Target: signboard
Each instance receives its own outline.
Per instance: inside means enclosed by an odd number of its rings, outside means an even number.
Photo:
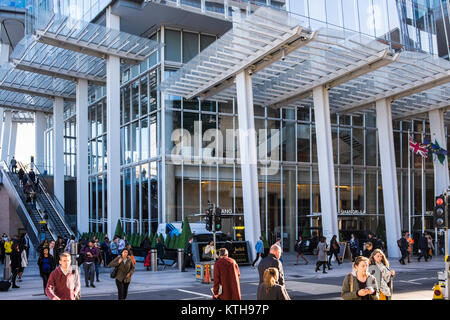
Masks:
[[[244,241],[233,241],[231,245],[233,249],[229,253],[229,257],[235,259],[238,264],[249,264],[251,263],[249,255],[248,243]],[[204,247],[209,243],[205,242],[196,242],[200,260],[200,262],[212,261],[203,257],[203,253]],[[226,242],[216,242],[217,254],[220,248],[226,247]]]
[[[342,262],[343,262],[345,258],[347,258],[351,261],[352,261],[352,257],[351,252],[349,246],[348,244],[347,246],[347,242],[343,242],[338,246],[340,246],[338,256]]]

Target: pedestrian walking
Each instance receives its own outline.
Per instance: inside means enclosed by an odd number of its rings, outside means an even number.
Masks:
[[[279,273],[277,268],[269,268],[264,271],[263,279],[263,283],[259,284],[257,294],[257,300],[291,300],[287,292],[285,287],[278,284]]]
[[[230,257],[232,257],[234,253],[235,249],[233,247],[233,239],[229,234],[226,239],[225,243],[223,247],[227,249],[228,252]]]
[[[369,241],[368,241],[364,243],[364,249],[362,253],[362,257],[363,256],[367,258],[371,258],[370,257],[374,249],[373,247],[373,243]]]
[[[352,256],[352,261],[353,263],[355,259],[358,255],[359,257],[359,242],[358,240],[352,232],[351,237],[349,243],[350,249]]]
[[[211,261],[209,260],[217,259],[218,257],[215,251],[214,242],[215,241],[210,241],[205,247],[203,253],[203,259]]]
[[[21,168],[20,168],[17,174],[18,174],[18,177],[20,182],[20,186],[23,187],[23,180],[25,173],[23,169]]]
[[[298,239],[295,244],[295,247],[294,247],[297,254],[296,255],[296,261],[295,265],[298,265],[298,261],[299,257],[303,257],[301,258],[305,261],[305,265],[307,265],[309,263],[307,259],[305,258],[304,254],[306,246],[306,244],[302,237],[300,236],[299,235]]]
[[[69,238],[64,249],[64,251],[69,253],[70,254],[75,254],[75,252],[72,252],[72,249],[75,244],[75,239],[76,239],[74,235],[71,235],[70,240]],[[58,261],[57,257],[56,259],[55,257],[55,262]]]
[[[65,244],[61,236],[58,236],[58,238],[55,247],[55,255],[53,256],[54,260],[59,260],[60,253],[61,255],[65,250],[66,245]]]
[[[81,250],[81,254],[84,254],[85,258],[84,263],[83,261],[83,266],[85,274],[85,279],[86,287],[90,287],[95,288],[94,282],[95,266],[95,259],[96,261],[98,255],[98,251],[95,247],[93,242],[92,240],[88,242],[88,246],[86,246]],[[89,284],[90,281],[90,286]]]
[[[186,243],[184,255],[185,261],[185,267],[187,268],[196,267],[194,266],[193,257],[193,253],[192,249],[193,237],[190,237],[187,244]]]
[[[328,253],[329,257],[328,261],[328,265],[329,267],[332,266],[331,261],[331,260],[333,256],[334,255],[339,265],[343,263],[340,260],[339,255],[338,257],[340,247],[338,242],[337,240],[337,236],[335,235],[334,234],[332,238],[330,241],[330,249]]]
[[[31,168],[28,174],[28,176],[32,183],[34,184],[35,180],[35,173],[32,168]]]
[[[54,270],[56,266],[55,264],[55,260],[53,256],[49,254],[49,252],[48,248],[44,248],[43,252],[39,256],[37,264],[38,264],[39,268],[40,275],[43,280],[43,285],[44,293],[47,286],[48,280],[52,271]]]
[[[368,271],[372,275],[378,274],[380,276],[375,276],[379,290],[379,300],[392,300],[393,280],[394,275],[395,277],[395,270],[390,269],[389,263],[383,251],[379,249],[375,249],[371,256],[369,260],[370,263]]]
[[[252,264],[252,268],[256,268],[254,267],[256,263],[259,259],[260,257],[262,260],[264,253],[264,247],[263,238],[261,237],[259,237],[259,239],[256,243],[255,245],[256,257]]]
[[[100,282],[99,277],[99,267],[101,264],[103,255],[101,250],[101,246],[97,237],[94,237],[94,245],[97,250],[98,254],[96,258],[94,259],[95,269],[95,277],[97,282]]]
[[[18,244],[16,244],[12,247],[11,251],[12,250],[10,254],[10,264],[12,275],[12,288],[20,288],[20,287],[16,285],[16,281],[18,274],[19,274],[22,263],[21,253],[20,248]]]
[[[111,255],[110,242],[108,236],[106,236],[105,235],[104,240],[101,244],[101,251],[103,255],[103,262],[105,268],[111,261]]]
[[[125,300],[127,296],[128,290],[129,285],[131,281],[131,275],[135,272],[135,267],[131,259],[128,255],[128,251],[129,250],[125,249],[121,251],[121,255],[116,257],[109,265],[109,267],[116,268],[115,273],[115,280],[118,291],[118,300]]]
[[[410,260],[412,256],[412,251],[414,243],[414,241],[411,237],[409,232],[408,234],[407,232],[406,237],[408,245],[408,249],[407,262],[410,263]]]
[[[61,254],[59,261],[59,266],[50,274],[45,291],[46,295],[52,300],[79,300],[81,297],[81,292],[80,277],[78,269],[76,266],[72,267],[71,264],[71,256],[69,252],[65,252]]]
[[[161,263],[164,267],[163,268],[167,267],[166,266],[166,265],[163,259],[164,259],[165,253],[165,249],[163,244],[159,238],[158,239],[157,237],[156,242],[157,258]]]
[[[419,251],[419,255],[418,259],[419,263],[421,259],[423,256],[426,262],[427,262],[429,257],[428,254],[429,254],[428,249],[428,241],[426,237],[426,233],[424,233],[420,236],[418,245]]]
[[[142,241],[140,245],[140,247],[142,247],[145,251],[146,252],[150,251],[151,247],[151,242],[147,234],[144,239]]]
[[[241,300],[240,279],[240,271],[238,265],[234,259],[228,256],[228,250],[225,248],[219,248],[219,256],[218,260],[214,263],[214,274],[213,297],[214,299],[223,300]]]
[[[125,248],[126,244],[125,235],[123,240],[119,235],[118,237],[118,251],[120,255],[122,251]]]
[[[41,252],[43,252],[41,251],[45,248],[49,248],[49,243],[47,239],[44,239],[38,247],[38,251]]]
[[[433,243],[433,241],[431,235],[427,233],[425,237],[426,237],[428,246],[428,256],[431,261],[432,259],[434,250],[435,250]]]
[[[13,242],[8,236],[7,239],[4,244],[5,251],[5,255],[11,255]]]
[[[326,268],[328,265],[328,269],[331,270],[330,266],[328,264],[328,259],[327,252],[328,250],[326,242],[326,237],[322,236],[317,246],[317,261],[316,265],[315,272],[319,271],[320,267],[323,266],[323,273],[328,273],[326,272]]]
[[[269,268],[274,267],[279,271],[278,283],[283,286],[285,285],[284,276],[284,272],[282,263],[280,259],[282,254],[282,248],[275,244],[271,246],[269,253],[266,257],[262,259],[258,266],[259,280],[259,284],[263,283],[264,279],[264,271]]]
[[[125,247],[126,250],[128,250],[128,255],[132,261],[134,265],[136,265],[136,261],[135,257],[131,248],[132,248],[130,244],[127,244]]]
[[[111,259],[114,260],[118,255],[119,257],[118,241],[118,237],[114,235],[113,242],[111,242],[110,247],[111,255]]]
[[[26,252],[25,248],[19,245],[20,250],[21,254],[21,265],[19,269],[18,278],[18,282],[22,282],[22,276],[26,267],[28,266],[28,261]]]
[[[49,247],[48,245],[49,250],[49,254],[53,256],[54,258],[57,254],[56,249],[56,244],[54,240],[51,240],[49,243]]]
[[[10,161],[11,172],[12,171],[14,173],[16,173],[17,166],[17,162],[15,158],[14,159],[14,155]]]
[[[341,291],[341,297],[345,300],[377,300],[379,299],[377,282],[374,276],[373,276],[368,272],[369,260],[368,258],[361,256],[357,256],[353,264],[353,268],[352,272],[346,275],[344,279]]]

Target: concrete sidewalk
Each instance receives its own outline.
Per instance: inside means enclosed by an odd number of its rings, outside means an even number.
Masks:
[[[138,262],[129,288],[129,292],[157,291],[158,290],[176,289],[197,286],[206,286],[195,279],[195,269],[187,269],[188,271],[183,273],[178,271],[178,269],[173,267],[166,267],[164,271],[160,265],[157,272],[147,271],[142,262]],[[316,257],[310,256],[306,256],[310,263],[306,266],[301,258],[300,265],[294,265],[295,261],[295,253],[285,253],[283,256],[283,264],[287,287],[295,286],[295,281],[303,279],[321,279],[329,277],[343,277],[352,269],[351,262],[345,261],[341,266],[334,262],[331,270],[325,275],[320,271],[316,273],[315,268]],[[6,292],[0,292],[0,300],[44,300],[48,298],[43,295],[43,287],[42,280],[39,275],[39,271],[35,261],[30,261],[29,266],[25,270],[22,282],[17,282],[21,289],[10,289]],[[96,288],[85,288],[84,273],[81,269],[82,296],[89,296],[115,294],[117,290],[114,279],[109,276],[111,269],[101,267],[100,274],[100,282],[95,282]],[[443,256],[436,256],[432,261],[426,262],[417,262],[417,258],[413,258],[411,263],[406,265],[402,265],[396,260],[391,261],[391,266],[397,273],[430,270],[430,276],[436,276],[437,281],[436,269],[444,269]],[[250,266],[240,266],[241,278],[241,283],[257,283],[259,280],[257,269]],[[421,295],[429,297],[429,292],[428,295]]]

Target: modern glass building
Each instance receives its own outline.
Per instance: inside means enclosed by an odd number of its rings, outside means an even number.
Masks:
[[[89,82],[86,125],[77,124],[77,103],[65,100],[63,109],[64,133],[64,174],[66,181],[72,177],[87,193],[87,205],[80,209],[80,202],[65,213],[77,221],[79,231],[109,232],[113,230],[119,217],[126,233],[145,233],[156,230],[159,223],[182,221],[187,216],[191,222],[197,222],[211,201],[234,215],[225,221],[223,231],[232,233],[237,240],[245,240],[244,199],[239,138],[236,132],[239,126],[237,101],[188,99],[162,91],[160,85],[233,27],[233,11],[248,16],[260,7],[271,7],[275,10],[290,11],[306,30],[327,29],[371,38],[388,47],[394,53],[409,51],[421,52],[448,59],[448,35],[450,23],[446,1],[432,0],[270,0],[248,1],[241,0],[93,1],[30,1],[27,33],[33,33],[44,9],[51,12],[100,25],[111,26],[111,15],[120,22],[120,30],[163,44],[159,49],[135,65],[122,63],[120,67],[120,94],[113,110],[121,124],[113,129],[119,132],[110,140],[107,85]],[[258,168],[259,210],[261,233],[271,242],[280,237],[286,250],[292,250],[295,239],[300,235],[312,237],[322,232],[321,202],[318,161],[316,115],[311,103],[288,104],[274,108],[264,105],[255,95],[254,122],[259,141],[270,141],[269,152],[259,156]],[[332,149],[338,224],[341,239],[348,239],[350,232],[361,231],[384,233],[385,211],[376,116],[374,112],[357,112],[341,114],[331,110]],[[417,140],[432,139],[428,115],[418,114],[407,118],[399,116],[393,118],[393,132],[401,229],[415,231],[432,229],[432,213],[435,189],[433,162],[408,152],[408,132]],[[42,136],[43,154],[35,160],[52,176],[55,171],[55,113],[46,114],[46,125]],[[83,177],[77,176],[77,128],[85,128],[87,143],[87,172]],[[112,162],[108,157],[108,146],[116,146],[119,177],[112,185],[116,188],[112,196],[109,187]],[[221,133],[222,141],[215,140],[207,135],[213,131]],[[261,168],[277,167],[273,174],[262,174]],[[77,193],[64,194],[66,204]],[[183,130],[183,139],[177,134],[177,129]]]

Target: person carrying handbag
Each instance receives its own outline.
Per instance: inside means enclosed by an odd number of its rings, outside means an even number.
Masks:
[[[108,266],[115,268],[111,274],[111,277],[115,278],[117,289],[118,287],[118,300],[125,300],[127,296],[128,292],[128,288],[131,281],[131,277],[135,270],[133,262],[129,256],[129,253],[127,249],[124,249],[121,253],[121,255],[116,257]]]
[[[370,265],[368,270],[370,274],[375,275],[379,289],[379,300],[391,300],[393,291],[393,278],[395,275],[395,271],[390,269],[390,266],[388,261],[382,250],[378,249],[375,249],[372,254],[370,258]]]

